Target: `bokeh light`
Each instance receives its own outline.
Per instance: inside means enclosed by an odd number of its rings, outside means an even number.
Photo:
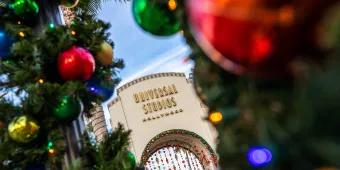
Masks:
[[[270,150],[264,147],[254,147],[249,149],[247,155],[248,161],[252,166],[257,167],[265,166],[271,162],[272,160],[272,154]]]
[[[220,112],[213,112],[209,115],[209,119],[212,123],[216,124],[222,121],[223,117],[222,113]]]

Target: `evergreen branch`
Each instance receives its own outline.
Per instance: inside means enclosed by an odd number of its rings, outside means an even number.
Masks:
[[[4,93],[0,95],[0,100],[3,100],[1,99],[9,93]]]

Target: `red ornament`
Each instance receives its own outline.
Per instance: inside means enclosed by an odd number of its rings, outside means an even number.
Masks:
[[[85,81],[90,79],[90,78],[94,72],[95,68],[95,61],[91,53],[85,49],[80,47],[75,47],[75,46],[59,54],[58,63],[58,69],[59,73],[63,80],[67,81],[68,80],[81,80]]]
[[[6,126],[5,125],[0,119],[0,129],[2,129]]]
[[[315,27],[320,19],[322,14],[327,5],[332,4],[321,0],[313,0],[303,3],[295,3],[295,1],[283,0],[272,0],[268,1],[260,0],[187,0],[187,10],[191,27],[196,39],[201,47],[211,59],[225,69],[239,74],[245,71],[250,71],[262,74],[269,71],[269,75],[287,68],[287,64],[292,58],[301,53],[303,48],[308,49],[315,46],[316,42],[313,38]]]

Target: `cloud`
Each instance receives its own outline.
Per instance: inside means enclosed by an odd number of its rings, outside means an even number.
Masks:
[[[187,72],[188,68],[190,70],[193,64],[189,63],[183,63],[183,60],[189,55],[191,51],[189,47],[186,45],[180,45],[157,57],[156,56],[156,61],[152,61],[152,63],[148,64],[148,66],[140,70],[135,70],[137,71],[133,74],[122,80],[118,86],[119,87],[130,81],[131,81],[139,77],[155,73],[164,72]]]

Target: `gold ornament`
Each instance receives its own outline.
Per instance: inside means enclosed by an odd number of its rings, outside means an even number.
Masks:
[[[8,132],[11,139],[17,142],[22,143],[27,143],[31,141],[37,137],[39,130],[40,127],[39,126],[34,120],[25,115],[20,116],[16,117],[11,121],[11,122],[8,127]]]
[[[101,50],[97,53],[96,58],[102,65],[106,66],[112,64],[113,60],[113,54],[114,56],[112,46],[108,43],[107,42],[103,42],[101,45]]]
[[[61,1],[61,5],[67,8],[73,8],[77,6],[79,2],[79,0],[61,0],[60,3]]]

